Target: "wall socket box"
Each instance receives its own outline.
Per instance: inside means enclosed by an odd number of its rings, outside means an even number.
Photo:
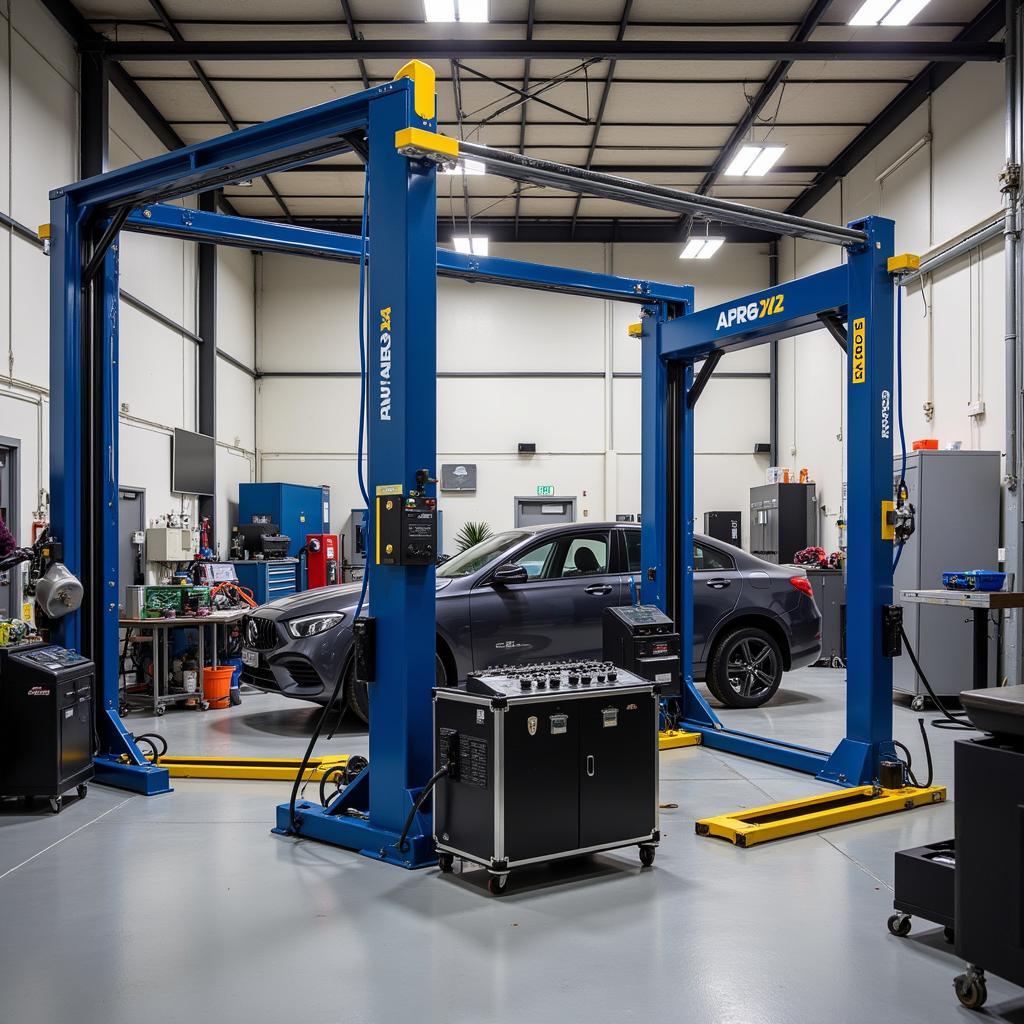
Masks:
[[[968,404],[967,408],[968,416],[973,418],[976,417],[980,417],[985,415],[985,401],[978,401]]]

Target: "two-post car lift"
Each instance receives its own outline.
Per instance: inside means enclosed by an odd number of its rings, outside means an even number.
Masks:
[[[672,614],[683,636],[684,720],[712,746],[767,760],[847,786],[875,782],[880,758],[891,753],[891,667],[880,644],[882,608],[891,600],[891,542],[886,525],[886,503],[891,501],[892,285],[885,264],[892,251],[892,223],[875,218],[843,228],[463,143],[436,134],[433,69],[414,60],[390,83],[55,190],[51,196],[51,517],[66,563],[85,582],[87,598],[81,611],[59,621],[57,639],[92,656],[100,681],[98,778],[143,793],[167,792],[169,775],[142,755],[117,713],[118,235],[124,229],[255,249],[350,261],[359,259],[362,240],[323,231],[189,210],[165,202],[344,152],[358,153],[369,177],[368,477],[371,494],[412,489],[418,469],[435,467],[436,274],[631,302],[643,306],[643,597]],[[851,321],[849,404],[849,689],[846,737],[831,755],[725,729],[694,688],[691,673],[693,405],[722,352],[817,328],[822,315]],[[691,288],[447,252],[436,248],[436,166],[466,155],[479,159],[495,174],[842,245],[849,255],[845,266],[695,314]],[[402,850],[396,841],[432,766],[430,716],[435,640],[433,566],[371,565],[369,602],[378,630],[377,681],[370,686],[370,766],[326,809],[300,802],[293,822],[286,804],[277,810],[279,827],[344,846],[408,868],[434,862],[429,814],[417,814]],[[379,402],[383,370],[389,389],[387,415]]]

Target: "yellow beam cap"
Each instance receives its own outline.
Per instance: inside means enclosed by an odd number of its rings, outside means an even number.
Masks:
[[[642,321],[628,325],[628,333],[630,337],[642,337],[643,326]]]
[[[37,237],[43,240],[51,238],[51,227],[50,223],[39,224],[37,231]]]
[[[433,119],[436,113],[435,74],[433,67],[419,60],[414,59],[405,64],[394,76],[395,81],[404,77],[412,79],[414,86],[414,110],[419,117],[426,119]]]
[[[896,273],[906,271],[917,270],[920,266],[920,256],[909,253],[904,253],[889,258],[887,262],[887,271],[890,273]]]
[[[414,127],[397,130],[395,136],[396,149],[408,155],[442,157],[446,160],[457,160],[459,153],[459,144],[457,139]]]

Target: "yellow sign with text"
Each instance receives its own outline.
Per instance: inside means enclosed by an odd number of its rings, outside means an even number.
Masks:
[[[858,318],[853,320],[852,361],[852,384],[863,384],[866,379],[866,318]]]

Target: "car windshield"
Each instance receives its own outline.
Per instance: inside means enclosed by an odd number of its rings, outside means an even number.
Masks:
[[[521,532],[508,532],[493,536],[457,554],[437,568],[436,575],[441,578],[456,578],[471,575],[520,542],[528,538],[530,534]]]

